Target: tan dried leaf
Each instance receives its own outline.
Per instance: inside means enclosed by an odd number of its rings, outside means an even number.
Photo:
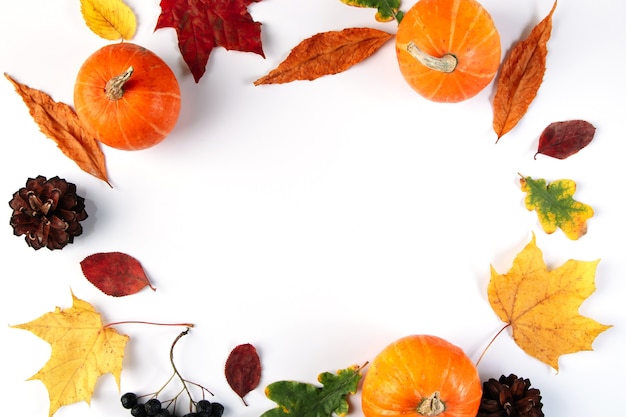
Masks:
[[[364,60],[375,52],[387,41],[393,37],[393,35],[383,31],[371,28],[349,28],[339,31],[334,31],[319,33],[303,41],[295,47],[281,64],[267,75],[255,81],[254,85],[286,83],[297,80],[313,80],[326,75],[337,74]]]
[[[104,181],[110,185],[106,170],[105,157],[97,141],[81,124],[74,110],[67,104],[54,101],[48,94],[20,83],[5,73],[5,77],[11,82],[27,106],[32,117],[45,135],[54,141],[62,152],[71,159],[84,171]]]
[[[542,83],[546,67],[547,45],[551,35],[552,25],[552,16],[557,5],[556,0],[550,12],[540,23],[535,26],[527,38],[516,44],[503,64],[500,73],[493,102],[493,128],[499,139],[515,127],[527,111],[531,103],[535,98]]]

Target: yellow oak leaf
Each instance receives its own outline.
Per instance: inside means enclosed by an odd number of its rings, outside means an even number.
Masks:
[[[81,0],[81,12],[88,27],[97,35],[107,40],[119,40],[117,39],[129,40],[133,38],[136,30],[136,17],[132,10],[121,0]]]
[[[85,400],[89,405],[98,377],[109,372],[114,376],[119,389],[125,345],[130,337],[119,333],[114,329],[103,325],[100,314],[88,303],[77,298],[72,293],[73,303],[72,308],[64,309],[57,307],[54,312],[47,313],[28,323],[11,326],[15,328],[27,330],[49,343],[52,349],[51,356],[47,363],[29,380],[41,380],[48,390],[50,401],[49,415],[52,416],[60,407]]]
[[[498,274],[491,265],[491,278],[488,287],[488,298],[492,308],[499,318],[510,325],[515,342],[528,354],[558,370],[558,359],[561,355],[586,350],[592,350],[592,343],[598,335],[612,326],[604,325],[579,314],[578,308],[595,290],[595,272],[599,260],[593,261],[570,260],[556,269],[548,270],[544,262],[542,251],[537,247],[534,234],[531,242],[517,255],[510,270],[505,274]]]

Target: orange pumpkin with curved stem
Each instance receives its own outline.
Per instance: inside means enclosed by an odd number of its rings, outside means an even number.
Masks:
[[[181,101],[179,85],[174,73],[162,59],[147,49],[133,43],[119,43],[105,46],[87,58],[77,74],[74,92],[74,103],[77,114],[82,124],[89,129],[96,139],[109,146],[124,150],[137,150],[151,147],[162,141],[173,129],[179,116]]]
[[[399,66],[402,74],[410,86],[427,99],[438,102],[459,102],[475,96],[491,82],[498,70],[501,58],[501,47],[499,34],[493,20],[484,7],[474,0],[420,0],[409,9],[400,22],[396,37],[396,49]]]
[[[460,348],[439,337],[427,335],[411,335],[395,341],[382,350],[371,363],[363,380],[361,400],[363,414],[368,417],[475,417],[481,401],[482,393],[482,386],[476,366]]]

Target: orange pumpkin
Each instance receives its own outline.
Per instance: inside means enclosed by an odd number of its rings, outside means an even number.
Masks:
[[[136,150],[148,148],[162,141],[173,129],[179,116],[181,100],[178,82],[173,72],[161,58],[147,49],[132,43],[119,43],[103,47],[87,58],[77,74],[74,92],[74,103],[76,112],[81,122],[99,141],[114,148],[126,150]]]
[[[396,50],[400,71],[410,86],[427,99],[438,102],[459,102],[473,97],[486,87],[498,72],[501,56],[501,47],[499,33],[489,13],[476,0],[420,0],[409,9],[400,22],[396,37]]]
[[[371,363],[363,380],[362,393],[362,411],[366,417],[410,417],[429,416],[452,417],[475,417],[480,404],[482,393],[482,385],[475,365],[460,348],[439,337],[427,335],[413,335],[399,339],[383,349]]]

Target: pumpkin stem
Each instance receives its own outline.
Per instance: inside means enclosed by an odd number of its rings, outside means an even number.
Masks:
[[[445,411],[445,403],[441,400],[439,391],[435,391],[431,396],[422,399],[416,410],[419,415],[430,417],[437,416]]]
[[[134,69],[131,65],[125,72],[110,79],[107,83],[105,87],[105,94],[109,100],[114,101],[121,99],[124,93],[123,89],[124,85],[130,78],[134,71]]]
[[[417,47],[417,46],[412,40],[406,45],[406,50],[416,59],[426,67],[434,70],[446,73],[450,73],[454,71],[458,63],[457,58],[453,55],[448,53],[440,57],[434,57],[426,53]]]

